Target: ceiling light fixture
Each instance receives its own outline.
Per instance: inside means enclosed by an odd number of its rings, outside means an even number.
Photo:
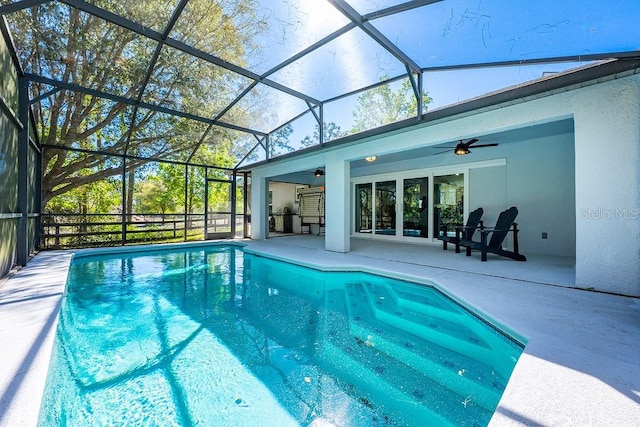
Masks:
[[[316,177],[320,177],[324,175],[324,171],[319,168],[314,172],[314,174]]]
[[[369,156],[365,157],[365,159],[367,162],[372,162],[376,160],[377,158],[377,156]]]
[[[454,152],[457,155],[465,155],[470,153],[469,149],[467,148],[469,147],[464,144],[461,143],[457,145]]]

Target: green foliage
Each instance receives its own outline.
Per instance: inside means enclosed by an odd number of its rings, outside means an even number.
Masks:
[[[120,181],[108,178],[100,181],[90,182],[86,184],[75,188],[74,191],[65,192],[52,199],[47,206],[46,213],[84,213],[93,214],[114,212],[114,207],[120,206],[121,196]]]
[[[325,123],[327,122],[323,123],[324,133],[324,142],[328,141],[342,137],[347,135],[348,133],[341,130],[340,126],[333,122]],[[307,147],[318,145],[320,141],[319,136],[319,127],[320,126],[316,125],[312,136],[306,136],[301,142],[302,146]]]
[[[405,185],[404,192],[403,208],[404,214],[404,218],[409,219],[414,222],[418,222],[422,210],[421,203],[421,189],[419,184],[416,185],[406,186]]]
[[[357,105],[353,113],[354,123],[351,133],[355,133],[381,126],[408,118],[413,117],[417,115],[417,104],[413,89],[409,80],[405,79],[398,90],[394,92],[390,84],[382,85],[368,91],[362,93],[357,100]],[[426,107],[432,100],[427,93],[423,93],[423,108],[426,112]],[[389,76],[384,76],[380,80],[386,80]]]
[[[463,224],[463,216],[457,206],[453,205],[443,205],[440,209],[440,219],[443,224],[457,224],[459,225]]]
[[[138,185],[136,201],[136,207],[141,212],[145,212],[166,214],[175,212],[175,210],[177,203],[173,196],[168,190],[167,186],[164,181],[157,179],[148,179]]]
[[[97,90],[135,99],[144,87],[142,101],[214,118],[238,93],[239,88],[248,86],[246,79],[164,45],[147,85],[143,86],[157,42],[59,2],[45,2],[11,15],[10,23],[13,36],[20,41],[17,53],[27,71],[64,82],[74,83]],[[153,158],[161,157],[188,160],[206,128],[206,124],[142,108],[138,109],[134,118],[132,106],[60,89],[33,106],[38,130],[43,144],[103,151]],[[252,40],[263,27],[254,12],[253,1],[231,0],[222,4],[207,2],[190,2],[183,12],[175,28],[183,39],[196,47],[239,65],[246,65],[246,49],[252,49]],[[122,173],[118,167],[111,167],[103,154],[76,155],[70,152],[46,149],[42,161],[47,167],[43,177],[42,189],[44,207],[53,198],[80,187]],[[91,4],[123,15],[162,33],[177,3],[170,0],[155,0],[140,2],[116,2],[97,0]],[[212,155],[207,154],[209,164],[224,167],[234,166],[235,161],[233,139],[224,137],[222,142],[215,141]],[[35,98],[49,91],[51,87],[35,84],[30,86],[31,97]],[[239,111],[232,119],[240,124],[247,119]],[[130,166],[138,167],[143,163],[133,159]]]
[[[269,142],[270,156],[272,157],[282,153],[283,152],[291,152],[295,150],[289,145],[289,137],[293,132],[293,128],[290,123],[274,132],[270,135]]]

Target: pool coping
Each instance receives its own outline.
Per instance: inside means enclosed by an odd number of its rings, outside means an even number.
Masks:
[[[636,360],[640,351],[640,321],[640,299],[587,292],[573,289],[518,283],[518,289],[507,279],[476,277],[472,273],[439,272],[428,267],[397,265],[390,261],[375,262],[376,267],[367,266],[356,256],[326,252],[295,257],[296,248],[289,252],[265,252],[263,243],[224,241],[220,242],[193,242],[157,245],[42,252],[0,287],[0,384],[0,425],[36,426],[44,389],[58,316],[70,263],[75,256],[84,256],[218,245],[233,245],[244,248],[247,252],[328,271],[362,271],[419,283],[432,283],[496,323],[514,331],[520,331],[519,337],[529,339],[491,421],[490,426],[535,425],[602,425],[633,426],[640,417],[640,368]],[[473,287],[460,282],[463,277],[474,277]],[[493,294],[496,288],[500,288],[499,302]],[[509,307],[513,301],[520,301],[521,307]],[[309,261],[321,255],[324,262]]]

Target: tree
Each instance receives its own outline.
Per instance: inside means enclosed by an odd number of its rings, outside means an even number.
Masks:
[[[47,206],[46,213],[80,213],[85,214],[108,213],[112,207],[118,205],[121,199],[120,181],[113,178],[106,178],[106,179],[94,182],[91,182],[79,187],[74,192],[67,192],[52,200]]]
[[[147,85],[145,78],[157,43],[97,17],[57,2],[48,2],[11,15],[10,26],[15,39],[23,41],[18,46],[18,54],[27,72],[134,99],[144,88],[143,101],[213,118],[229,97],[235,96],[238,89],[225,70],[166,46],[162,48]],[[166,155],[187,159],[206,127],[201,123],[141,108],[134,114],[133,107],[94,96],[63,89],[51,94],[33,107],[41,140],[44,144],[156,158]],[[262,27],[250,4],[242,0],[232,0],[221,6],[207,2],[192,2],[179,18],[180,32],[193,45],[215,51],[218,56],[232,58],[235,64],[244,65],[245,50],[253,45],[251,40]],[[44,207],[54,197],[123,172],[119,157],[107,161],[102,153],[78,155],[70,151],[45,149],[43,159],[45,170],[42,189]],[[116,5],[107,0],[97,0],[90,3],[108,10],[120,13],[151,28],[164,29],[171,11],[166,9],[164,1],[128,2]],[[34,98],[50,91],[50,86],[33,84],[30,96]],[[135,170],[142,161],[129,159],[128,170]]]
[[[417,116],[417,105],[411,82],[407,79],[402,82],[400,88],[395,92],[389,84],[382,85],[368,91],[364,92],[358,97],[356,107],[353,112],[354,123],[352,131],[354,133],[378,127],[412,117]],[[426,107],[432,100],[425,91],[422,96],[424,109],[426,112]],[[385,80],[389,77],[385,76],[380,80]]]
[[[167,190],[167,185],[164,181],[157,179],[148,179],[139,184],[137,196],[137,202],[136,204],[143,213],[161,213],[163,219],[166,214],[174,212],[177,204],[172,194]]]
[[[271,134],[269,140],[270,156],[273,157],[283,152],[291,152],[295,150],[289,145],[289,137],[293,132],[293,128],[291,124],[287,124],[287,125],[279,129]]]
[[[333,122],[325,123],[327,122],[323,123],[324,133],[324,141],[330,141],[347,135],[348,133],[341,130],[340,126]],[[319,136],[319,127],[320,126],[316,125],[312,136],[305,136],[301,143],[304,147],[308,147],[318,145],[320,141]]]

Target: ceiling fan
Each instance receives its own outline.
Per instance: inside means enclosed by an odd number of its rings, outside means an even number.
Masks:
[[[459,155],[465,155],[471,153],[469,148],[473,146],[474,149],[477,148],[489,147],[498,146],[498,143],[485,144],[477,145],[472,145],[480,140],[476,138],[473,138],[465,142],[463,140],[459,140],[458,144],[454,147],[439,147],[442,148],[447,148],[447,150],[435,154],[439,154],[450,151],[448,149],[454,149],[454,154]]]
[[[468,141],[463,143],[461,139],[454,149],[454,153],[457,155],[465,155],[470,153],[469,147],[470,147],[479,140],[477,138],[473,138]],[[497,146],[499,145],[496,142],[491,144],[486,144],[476,145],[472,148],[479,148]]]

